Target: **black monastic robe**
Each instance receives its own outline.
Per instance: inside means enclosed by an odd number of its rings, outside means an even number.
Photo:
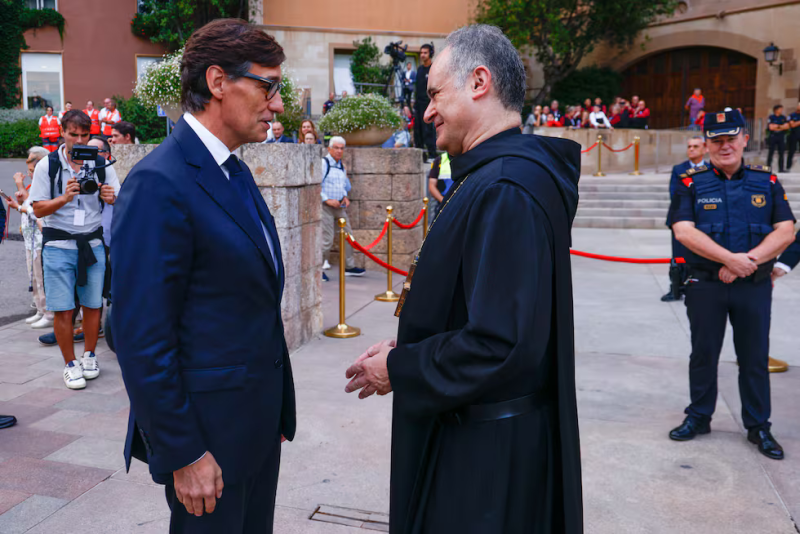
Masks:
[[[583,531],[579,439],[575,391],[573,317],[569,248],[571,224],[577,207],[580,149],[573,141],[522,134],[515,128],[495,136],[451,161],[454,183],[422,249],[400,319],[397,346],[389,355],[388,370],[394,393],[391,477],[390,532],[396,534],[575,534]],[[488,422],[453,424],[447,415],[468,406],[496,403],[530,395],[537,394],[543,399],[530,413]]]

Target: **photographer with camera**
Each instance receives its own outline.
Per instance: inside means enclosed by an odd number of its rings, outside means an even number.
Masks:
[[[98,153],[98,148],[86,146],[90,138],[91,119],[81,111],[73,110],[65,113],[62,123],[66,143],[36,165],[30,194],[35,216],[43,219],[43,267],[47,310],[55,313],[55,335],[66,365],[63,376],[66,386],[71,389],[86,388],[86,380],[99,376],[99,367],[94,353],[98,339],[105,272],[105,252],[103,247],[102,212],[104,205],[113,205],[120,187],[116,173]],[[75,359],[73,344],[72,316],[75,305],[74,297],[76,292],[82,307],[85,349],[80,362]]]
[[[436,146],[436,132],[433,123],[426,123],[423,118],[430,101],[427,91],[428,76],[432,63],[432,59],[434,55],[434,49],[432,44],[423,44],[420,50],[420,59],[421,65],[418,67],[416,75],[416,83],[414,133],[415,146],[427,150],[425,161],[429,159],[435,159],[437,155]]]

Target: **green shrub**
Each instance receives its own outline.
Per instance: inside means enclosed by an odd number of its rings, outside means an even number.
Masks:
[[[32,120],[38,122],[39,117],[45,114],[44,110],[1,109],[0,109],[0,124],[15,122],[22,120]]]
[[[6,121],[0,121],[0,157],[5,158],[9,158],[16,157],[23,158],[27,157],[27,150],[33,146],[41,146],[42,142],[39,136],[38,120],[30,119],[23,119],[12,122]],[[1,110],[4,112],[9,110]]]
[[[120,96],[115,96],[114,99],[123,121],[131,122],[136,128],[136,136],[140,141],[164,137],[166,133],[166,118],[157,116],[157,106],[145,106],[138,97],[134,96],[127,99]]]
[[[599,96],[606,105],[611,105],[615,96],[620,96],[622,78],[621,74],[609,68],[603,68],[594,66],[576,70],[554,86],[547,104],[553,99],[558,100],[561,105],[561,109],[566,109],[567,106],[581,104],[588,98],[594,99]]]
[[[356,48],[352,55],[350,68],[352,80],[355,84],[364,83],[369,83],[385,85],[392,71],[391,65],[381,64],[382,55],[381,52],[370,36],[359,42],[354,40],[353,44]],[[359,87],[357,84],[357,91],[365,93],[385,93],[385,87],[373,87],[369,86]]]

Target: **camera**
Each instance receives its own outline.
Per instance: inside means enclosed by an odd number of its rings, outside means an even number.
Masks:
[[[100,185],[94,177],[95,171],[94,167],[88,165],[87,161],[96,162],[99,151],[97,147],[82,145],[74,145],[71,154],[72,161],[84,161],[82,169],[84,172],[84,177],[77,179],[80,186],[80,195],[93,195],[99,191]]]
[[[392,59],[394,63],[398,63],[403,61],[407,58],[406,53],[408,45],[402,46],[402,41],[392,42],[387,45],[384,50],[384,54],[389,55]]]

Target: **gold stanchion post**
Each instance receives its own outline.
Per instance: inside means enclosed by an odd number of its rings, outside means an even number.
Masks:
[[[383,302],[397,302],[399,299],[399,295],[392,290],[392,271],[387,268],[387,291],[379,294],[375,296],[375,300]],[[392,239],[393,231],[393,210],[392,206],[387,206],[386,210],[387,212],[388,232],[388,240],[387,263],[392,266],[392,251],[393,243]]]
[[[602,152],[602,146],[603,140],[602,135],[598,135],[597,138],[598,157],[597,158],[597,171],[593,176],[606,176],[602,171],[602,166],[601,168],[602,160],[601,156]]]
[[[423,197],[423,205],[424,203],[423,209],[424,213],[423,218],[423,236],[424,240],[427,236],[428,230],[428,211],[429,201],[428,197]]]
[[[629,174],[637,176],[643,174],[639,171],[640,157],[640,137],[635,135],[634,139],[635,161],[634,171]]]
[[[347,325],[345,317],[345,248],[347,245],[345,235],[345,230],[346,220],[343,218],[338,219],[339,233],[339,324],[330,328],[324,332],[325,336],[333,338],[351,338],[360,335],[360,328]]]

